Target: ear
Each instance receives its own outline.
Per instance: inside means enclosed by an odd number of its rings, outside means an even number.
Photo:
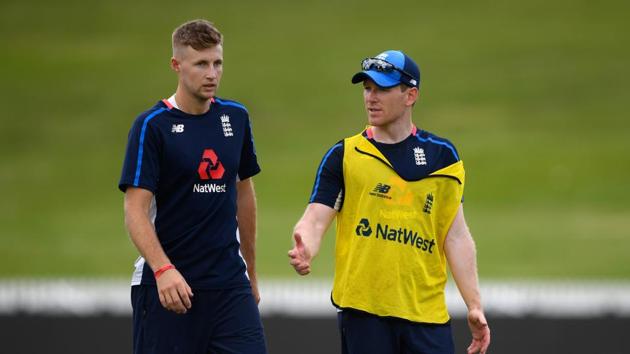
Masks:
[[[419,89],[415,87],[413,87],[406,90],[407,98],[406,96],[407,102],[406,102],[408,106],[412,106],[417,100],[419,97]]]
[[[172,57],[170,61],[170,65],[171,67],[174,71],[179,73],[180,69],[180,64],[176,58],[174,57]]]

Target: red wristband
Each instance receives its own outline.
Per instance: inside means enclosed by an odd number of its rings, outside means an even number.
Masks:
[[[175,269],[175,266],[172,264],[168,264],[163,266],[154,272],[154,276],[156,280],[165,272],[168,270],[173,269]]]

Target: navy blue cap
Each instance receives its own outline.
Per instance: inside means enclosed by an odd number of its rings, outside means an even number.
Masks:
[[[383,60],[408,74],[406,75],[397,70],[386,72],[382,71],[378,71],[374,69],[364,70],[355,74],[352,78],[352,84],[362,82],[366,79],[372,79],[379,87],[388,88],[403,84],[413,87],[419,87],[420,81],[420,70],[416,63],[408,56],[401,51],[395,50],[389,50],[375,56],[374,58]]]

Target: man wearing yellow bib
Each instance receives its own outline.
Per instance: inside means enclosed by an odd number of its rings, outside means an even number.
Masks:
[[[475,246],[463,215],[464,168],[455,148],[449,141],[417,128],[412,122],[412,109],[419,95],[420,71],[415,62],[401,51],[390,50],[362,61],[362,71],[353,76],[352,83],[363,83],[363,95],[369,126],[359,134],[342,140],[329,149],[319,166],[309,204],[294,230],[294,247],[289,253],[290,263],[301,276],[310,273],[312,260],[318,253],[323,235],[336,216],[335,276],[331,299],[339,310],[338,319],[344,354],[393,353],[452,354],[454,350],[449,317],[445,302],[444,288],[447,280],[447,263],[468,309],[468,322],[473,338],[467,353],[485,353],[490,343],[490,331],[482,308],[478,283]]]

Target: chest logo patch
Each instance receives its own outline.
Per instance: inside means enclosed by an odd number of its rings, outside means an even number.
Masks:
[[[370,228],[369,220],[365,218],[362,218],[356,228],[355,232],[357,236],[363,236],[368,237],[371,235],[372,231],[371,226]]]
[[[219,160],[217,155],[213,149],[205,149],[202,156],[202,160],[198,168],[199,177],[203,180],[216,179],[221,179],[225,171],[224,167]]]
[[[383,183],[377,183],[376,187],[369,193],[372,196],[374,196],[386,199],[392,199],[392,197],[388,195],[389,192],[391,188],[391,186]]]
[[[430,193],[426,195],[425,205],[424,203],[423,211],[424,213],[431,214],[431,210],[433,205],[434,199],[434,197],[432,193]]]
[[[171,132],[174,133],[183,133],[184,131],[184,124],[174,124],[173,123]]]
[[[427,165],[426,157],[425,154],[424,149],[420,148],[421,147],[417,147],[413,149],[414,153],[415,164],[419,166],[422,165]]]
[[[223,114],[220,118],[222,126],[224,136],[227,137],[232,137],[233,135],[233,131],[231,126],[230,119],[229,115]]]

